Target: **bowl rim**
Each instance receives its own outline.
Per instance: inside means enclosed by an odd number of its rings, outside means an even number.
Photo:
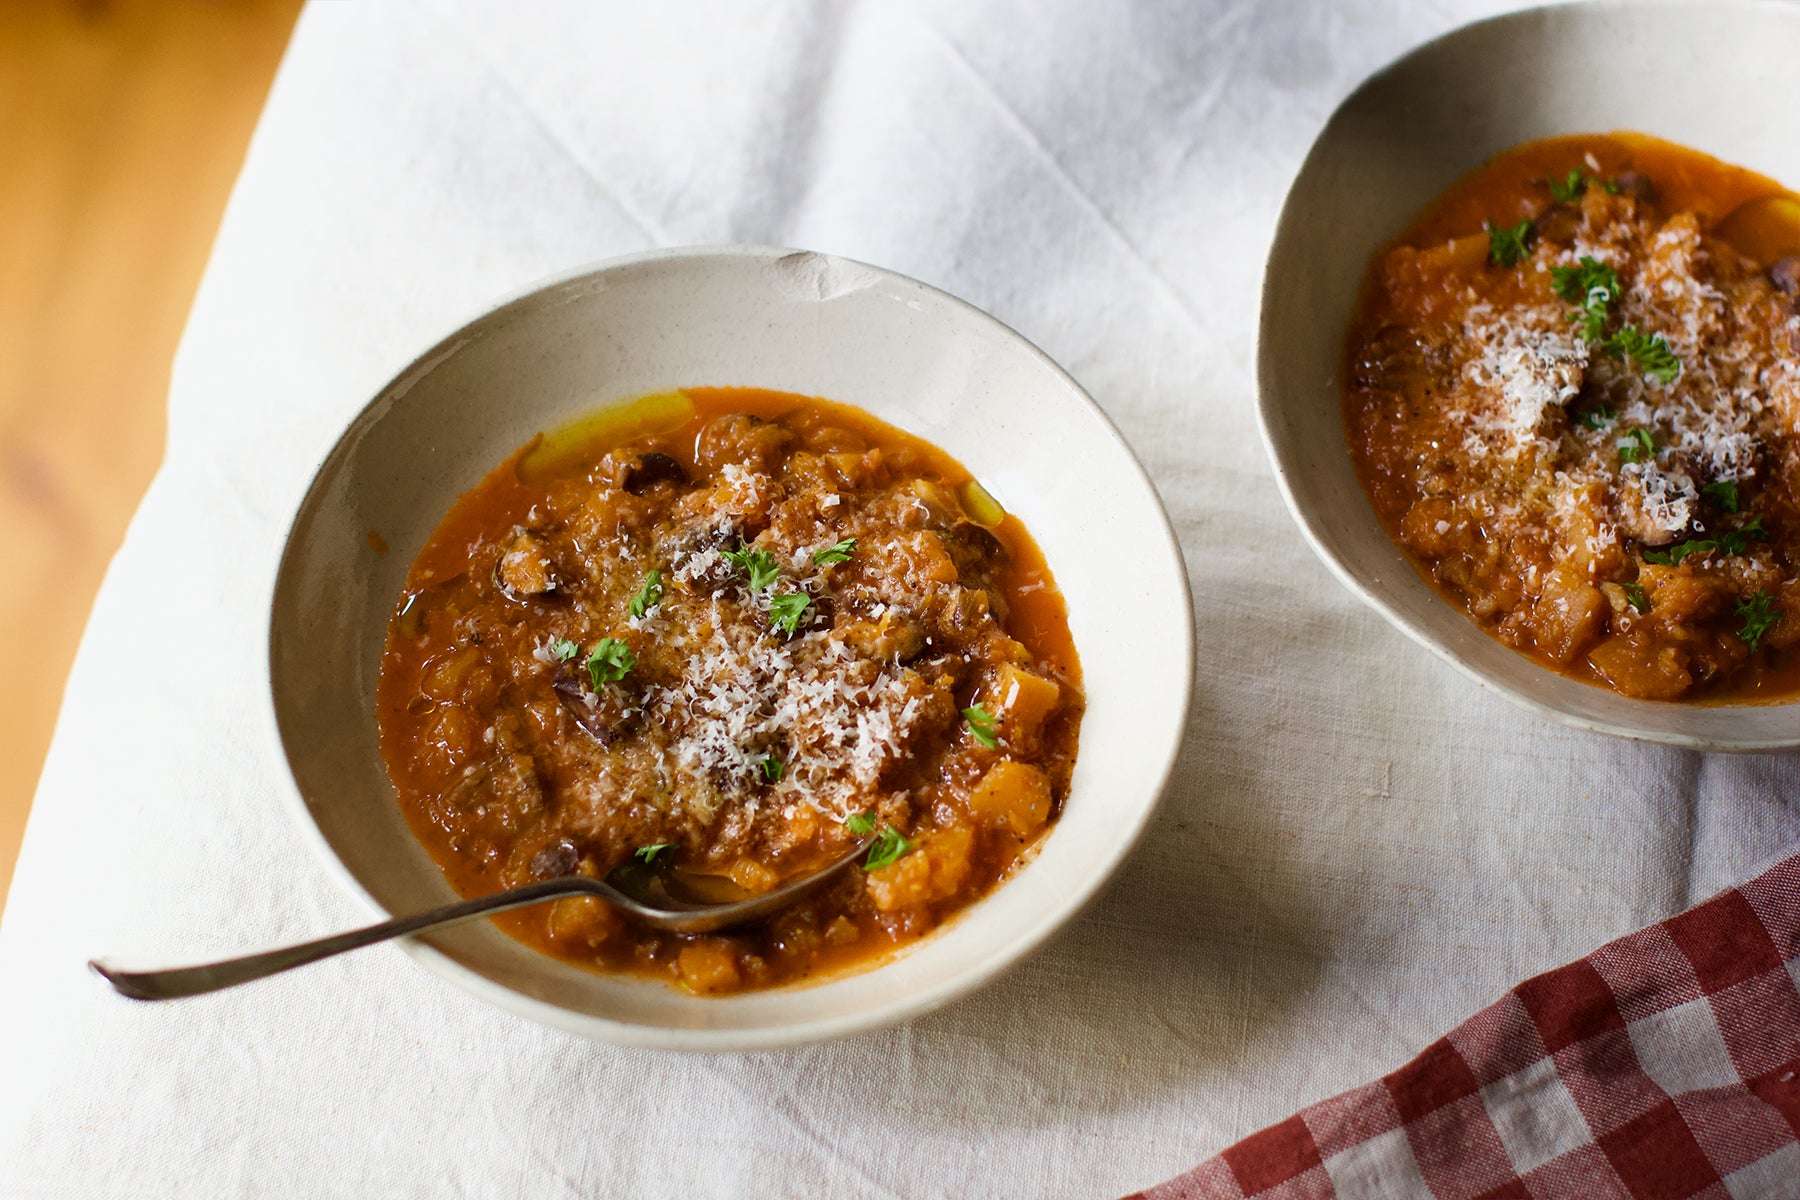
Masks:
[[[1075,886],[1059,892],[1027,929],[972,968],[914,992],[838,1016],[752,1028],[656,1026],[576,1012],[493,981],[419,937],[397,939],[398,946],[433,973],[497,1007],[569,1033],[628,1047],[709,1052],[758,1051],[825,1042],[910,1021],[950,1004],[1010,972],[1068,926],[1116,876],[1134,852],[1166,797],[1190,719],[1196,669],[1192,589],[1182,548],[1166,505],[1147,470],[1105,410],[1067,370],[1017,330],[970,302],[898,271],[837,255],[764,244],[717,243],[663,247],[585,262],[517,286],[471,313],[381,383],[318,456],[283,533],[280,555],[265,579],[265,651],[260,657],[263,732],[277,757],[279,802],[337,885],[382,920],[394,915],[375,899],[332,849],[302,794],[282,732],[274,679],[277,597],[295,551],[295,536],[324,474],[351,435],[392,392],[427,371],[463,343],[471,329],[538,294],[582,279],[647,265],[691,259],[770,261],[802,253],[870,272],[886,284],[943,303],[960,318],[988,328],[1006,344],[1036,361],[1098,419],[1153,502],[1180,592],[1177,644],[1171,648],[1189,665],[1182,675],[1175,721],[1147,799],[1126,817],[1130,827],[1113,856]],[[875,965],[835,974],[805,987],[821,986],[848,975],[878,971],[910,951],[907,946]],[[911,946],[933,938],[983,903],[978,899]],[[780,994],[780,987],[755,994]]]
[[[1285,506],[1311,549],[1343,586],[1386,619],[1388,623],[1473,682],[1537,716],[1567,727],[1624,739],[1694,750],[1751,753],[1779,752],[1800,747],[1800,726],[1791,735],[1763,737],[1719,737],[1673,731],[1656,731],[1610,719],[1572,714],[1511,684],[1488,675],[1387,600],[1383,593],[1359,580],[1328,541],[1316,515],[1299,502],[1291,475],[1301,464],[1289,460],[1276,433],[1277,414],[1284,406],[1274,381],[1276,312],[1270,288],[1271,275],[1294,233],[1298,186],[1319,159],[1327,139],[1346,110],[1367,92],[1417,60],[1438,51],[1443,44],[1504,23],[1529,23],[1548,13],[1572,11],[1624,13],[1713,11],[1730,7],[1741,11],[1786,12],[1800,19],[1790,0],[1569,0],[1508,11],[1464,23],[1414,45],[1369,73],[1337,104],[1312,140],[1282,202],[1259,281],[1256,362],[1257,389],[1256,416],[1260,438]],[[1665,712],[1671,703],[1619,697],[1629,704]],[[1759,709],[1800,706],[1800,699],[1762,705],[1702,706]],[[1560,679],[1566,677],[1532,660],[1537,669]],[[1341,406],[1341,381],[1332,380]],[[1417,566],[1406,556],[1406,569],[1417,573]],[[1439,603],[1449,604],[1432,588]]]

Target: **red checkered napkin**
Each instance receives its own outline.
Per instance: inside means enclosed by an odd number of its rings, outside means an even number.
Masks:
[[[1384,1079],[1325,1101],[1238,1143],[1188,1173],[1130,1200],[1477,1200],[1572,1198],[1583,1200],[1796,1200],[1800,1193],[1800,854],[1755,878],[1669,920],[1614,941],[1581,960],[1526,981]]]

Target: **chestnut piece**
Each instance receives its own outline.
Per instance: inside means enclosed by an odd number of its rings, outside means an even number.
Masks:
[[[569,839],[562,839],[542,847],[529,861],[529,870],[533,878],[541,880],[565,877],[574,874],[580,861],[580,851]]]
[[[1790,296],[1800,295],[1800,255],[1788,255],[1778,260],[1769,267],[1767,274],[1772,285],[1777,291]]]
[[[620,485],[628,492],[634,495],[640,495],[658,482],[670,482],[678,486],[685,485],[688,480],[686,471],[676,459],[660,452],[650,451],[639,455],[621,470]]]
[[[1641,203],[1654,203],[1657,193],[1653,181],[1645,174],[1635,171],[1627,171],[1612,179],[1613,190],[1620,194],[1629,196]]]

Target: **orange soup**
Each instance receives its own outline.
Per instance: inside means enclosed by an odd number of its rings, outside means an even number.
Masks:
[[[874,839],[860,865],[770,919],[726,933],[688,937],[642,926],[596,898],[569,898],[495,918],[513,935],[546,952],[597,969],[647,974],[703,994],[774,986],[873,961],[930,930],[1003,880],[1055,820],[1068,787],[1083,707],[1079,666],[1056,585],[1028,532],[943,452],[847,406],[787,394],[725,388],[654,396],[522,447],[457,502],[416,560],[390,625],[378,692],[382,751],[410,824],[463,895],[572,874],[601,878],[626,863],[650,866],[729,899],[765,893]]]
[[[1362,483],[1390,535],[1438,591],[1489,633],[1558,672],[1641,699],[1746,703],[1785,699],[1800,690],[1800,204],[1770,180],[1661,140],[1633,134],[1557,138],[1514,148],[1463,179],[1431,205],[1370,266],[1348,338],[1344,408],[1350,450]]]

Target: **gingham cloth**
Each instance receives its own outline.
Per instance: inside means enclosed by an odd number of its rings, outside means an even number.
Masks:
[[[1800,1195],[1800,861],[1797,853],[1744,884],[1656,925],[1615,940],[1581,960],[1526,980],[1392,1074],[1302,1111],[1237,1143],[1188,1173],[1127,1200],[1549,1200],[1781,1200]]]

